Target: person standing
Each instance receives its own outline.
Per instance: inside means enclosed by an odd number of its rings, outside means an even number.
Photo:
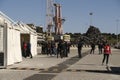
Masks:
[[[95,45],[92,41],[91,48],[90,54],[94,53],[92,54],[94,54],[95,49]]]
[[[83,41],[79,40],[78,43],[78,57],[81,58],[82,57],[81,53],[83,45]]]
[[[104,57],[103,55],[102,66],[105,60],[106,60],[106,65],[108,65],[109,60],[109,56],[111,53],[111,49],[109,44],[105,44],[104,49]]]
[[[98,45],[99,54],[102,54],[103,43],[102,45],[101,41]]]
[[[32,58],[31,49],[31,45],[29,41],[27,44],[27,53],[29,57],[30,55],[30,58]]]
[[[65,57],[68,57],[68,43],[66,42],[64,42],[64,51]]]
[[[51,42],[48,42],[47,45],[47,55],[53,56],[52,55],[51,46]]]
[[[60,40],[58,43],[57,48],[57,59],[60,54],[61,59],[62,57],[63,59],[63,52],[62,48],[63,50],[62,46],[62,42],[64,41]]]
[[[65,57],[66,53],[66,50],[65,41],[62,40],[61,47],[61,58]]]
[[[23,55],[26,59],[27,55],[27,43],[25,42],[23,42],[23,54],[25,55]]]
[[[67,50],[69,54],[70,52],[70,48],[71,44],[72,43],[68,42],[68,49]]]

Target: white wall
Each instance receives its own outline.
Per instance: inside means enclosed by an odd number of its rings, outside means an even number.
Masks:
[[[31,52],[33,56],[37,55],[37,36],[32,34],[31,33],[30,38],[31,48]]]
[[[7,65],[10,65],[14,63],[14,56],[13,58],[14,54],[13,50],[14,46],[13,48],[13,43],[12,39],[13,41],[12,36],[13,38],[12,33],[12,29],[7,28]]]
[[[21,47],[20,42],[20,32],[16,30],[12,29],[9,29],[8,27],[7,32],[8,30],[7,35],[8,36],[7,39],[8,37],[7,42],[7,65],[10,65],[15,63],[18,62],[22,61]]]
[[[22,55],[21,50],[20,37],[20,32],[16,30],[13,30],[13,33],[14,37],[13,35],[14,43],[14,50],[13,48],[14,52],[14,61],[15,63],[18,62],[22,61]]]

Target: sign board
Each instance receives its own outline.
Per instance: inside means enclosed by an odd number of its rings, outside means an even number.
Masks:
[[[51,41],[55,39],[54,38],[53,36],[47,36],[47,41]]]
[[[69,43],[70,39],[70,35],[63,35],[63,39],[64,41],[68,41]]]
[[[55,41],[59,40],[63,40],[63,35],[54,35],[54,39]]]

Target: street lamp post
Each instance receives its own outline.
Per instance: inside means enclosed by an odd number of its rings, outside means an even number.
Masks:
[[[116,23],[116,31],[117,41],[117,45],[118,43],[118,26],[119,20],[117,18]]]
[[[93,13],[91,13],[93,12],[89,13],[90,17],[90,26],[92,26],[92,17]]]

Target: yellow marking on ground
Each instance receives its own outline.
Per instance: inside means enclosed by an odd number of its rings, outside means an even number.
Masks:
[[[26,68],[25,70],[30,70],[30,68]]]
[[[64,72],[68,70],[64,69],[61,71]]]
[[[48,69],[44,69],[44,71],[48,71]]]
[[[14,67],[16,68],[12,68],[10,69],[19,70],[29,70],[42,71],[49,71],[49,69],[47,67],[46,69],[40,68],[34,68],[22,67]],[[86,72],[86,70],[74,69],[64,69],[60,72],[67,72],[65,71],[70,72]],[[56,72],[60,70],[56,68],[55,68],[51,70],[54,72]]]
[[[76,69],[71,69],[71,72],[76,72]]]
[[[41,70],[38,68],[33,69],[36,71],[37,71]]]
[[[17,67],[16,70],[22,70],[24,68]]]
[[[53,69],[53,71],[58,71],[58,69]]]

